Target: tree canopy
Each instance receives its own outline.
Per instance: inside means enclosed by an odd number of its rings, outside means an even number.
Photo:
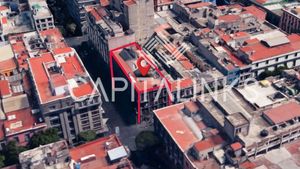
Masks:
[[[143,131],[141,132],[137,135],[135,140],[136,146],[139,150],[144,150],[148,148],[151,148],[155,146],[159,145],[160,141],[158,137],[156,136],[154,132],[150,131]]]
[[[5,162],[6,167],[7,165],[11,165],[15,164],[19,162],[19,153],[20,153],[27,150],[25,147],[19,146],[18,146],[16,141],[9,141],[5,147],[4,146],[3,152],[5,156],[4,159],[2,157],[3,162],[4,160]],[[1,162],[1,158],[0,160]]]
[[[80,141],[87,142],[91,141],[96,139],[97,135],[95,131],[93,130],[87,130],[89,131],[84,131],[80,133],[79,132],[79,137]]]
[[[58,130],[54,128],[50,128],[48,129],[40,132],[33,135],[30,140],[29,145],[29,146],[31,149],[37,147],[41,145],[44,145],[59,141],[60,138],[59,137],[57,131]]]

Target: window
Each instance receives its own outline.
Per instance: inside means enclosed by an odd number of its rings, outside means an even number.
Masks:
[[[82,120],[82,124],[88,124],[89,121],[88,120],[84,120],[83,122]]]
[[[241,133],[242,129],[243,128],[240,128],[236,129],[236,134]]]
[[[57,107],[54,105],[50,106],[49,105],[49,110],[53,110]]]
[[[86,112],[85,114],[81,114],[80,117],[83,118],[87,117],[88,115]]]

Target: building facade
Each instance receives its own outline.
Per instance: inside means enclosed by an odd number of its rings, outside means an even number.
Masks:
[[[72,17],[75,21],[78,26],[80,27],[82,32],[85,32],[86,30],[85,26],[86,20],[86,12],[85,7],[88,6],[92,6],[98,4],[99,4],[100,1],[94,0],[66,0],[66,5],[67,3],[68,10]]]
[[[29,0],[28,4],[29,2],[30,9],[32,13],[32,22],[37,31],[40,31],[50,29],[55,27],[54,23],[54,19],[52,14],[45,0]]]
[[[143,44],[147,41],[146,40],[152,36],[154,28],[154,4],[153,0],[129,0],[127,1],[123,1],[124,4],[123,9],[124,16],[125,20],[125,28],[127,28],[133,30],[135,34],[135,39],[137,43]]]
[[[128,31],[124,33],[122,25],[117,21],[117,17],[114,21],[109,16],[110,12],[106,9],[97,5],[99,6],[91,7],[87,13],[86,26],[88,40],[100,55],[102,59],[107,65],[108,67],[109,61],[109,51],[125,45],[135,41],[134,33]]]
[[[44,117],[48,127],[57,128],[59,132],[59,136],[65,139],[71,144],[76,142],[77,136],[81,131],[93,130],[97,133],[102,133],[107,130],[103,120],[102,115],[104,112],[101,106],[102,103],[100,94],[84,67],[75,50],[72,48],[66,47],[68,48],[60,48],[53,50],[53,53],[45,53],[38,57],[29,59],[29,65],[30,73],[36,97],[38,100],[39,106]],[[41,76],[45,78],[40,78]]]
[[[283,13],[280,20],[279,27],[283,30],[288,33],[300,33],[300,3],[298,3],[298,4],[284,8],[282,9]]]

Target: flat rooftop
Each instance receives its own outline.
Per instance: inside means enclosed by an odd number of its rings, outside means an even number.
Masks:
[[[276,149],[269,152],[263,156],[260,156],[250,160],[257,168],[255,169],[268,169],[272,168],[277,169],[300,169],[300,158],[299,160],[300,152],[300,148],[299,150],[300,145],[300,141],[298,140],[296,141],[295,141],[285,145],[279,149]]]
[[[39,122],[39,119],[38,119],[32,115],[31,108],[23,108],[25,109],[20,109],[15,111],[9,112],[6,113],[7,120],[5,121],[4,122],[4,127],[6,135],[7,136],[17,134],[23,132],[29,131],[35,129],[41,128],[45,128],[47,126],[45,123]]]
[[[241,135],[239,135],[240,139],[244,142],[246,147],[251,146],[256,146],[254,145],[266,139],[280,137],[280,135],[296,128],[300,127],[300,124],[297,122],[293,123],[289,123],[288,120],[294,119],[294,118],[299,116],[295,113],[297,113],[297,109],[294,108],[300,106],[292,100],[283,103],[279,103],[270,108],[260,110],[253,113],[253,117],[250,122],[250,126],[249,133],[247,136]],[[275,121],[279,118],[283,120],[287,120],[288,121],[281,126],[277,126],[275,130],[273,123],[271,125],[266,118],[261,115],[267,112],[267,116],[270,116],[270,120],[274,119],[273,120]],[[262,130],[266,130],[268,131],[268,135],[264,137],[260,135]]]
[[[48,45],[48,49],[51,50],[59,48],[64,48],[68,47],[68,46],[63,37],[59,29],[57,28],[52,28],[54,29],[49,29],[42,31],[39,32],[40,34],[41,39]]]
[[[224,126],[224,120],[226,116],[234,115],[234,114],[238,113],[242,113],[245,118],[247,119],[251,119],[252,117],[253,108],[246,102],[240,97],[238,95],[234,90],[229,90],[223,89],[225,90],[220,90],[216,92],[206,94],[197,98],[197,102],[207,109],[216,121],[222,126]]]
[[[143,91],[142,92],[154,89],[154,88],[158,88],[161,84],[164,77],[160,70],[159,69],[153,61],[147,54],[142,51],[137,44],[130,44],[126,47],[119,49],[111,51],[111,55],[114,60],[115,60],[125,75],[131,83],[134,83],[134,87],[139,91]],[[149,70],[145,76],[141,74],[141,73],[138,67],[138,59],[142,59],[145,64],[144,66],[148,65],[150,67]],[[168,81],[165,81],[164,85],[168,85]]]
[[[29,2],[30,8],[33,13],[33,16],[36,18],[43,18],[52,16],[52,14],[45,0],[29,0]]]
[[[69,151],[67,143],[64,141],[59,141],[57,142],[45,145],[40,145],[42,146],[29,150],[25,151],[19,154],[19,161],[22,168],[26,168],[31,165],[31,169],[39,169],[60,168],[68,168],[69,164],[68,157],[69,159]]]
[[[245,46],[240,48],[240,51],[247,53],[248,57],[249,60],[253,62],[262,60],[276,56],[287,54],[291,52],[295,52],[300,50],[300,35],[296,34],[290,34],[292,35],[288,35],[284,38],[282,37],[277,37],[264,39],[264,40],[259,43],[254,44]],[[284,43],[283,39],[286,39],[287,43]],[[275,44],[273,46],[272,42],[273,43]]]
[[[10,44],[6,44],[8,45],[1,46],[0,49],[0,57],[1,55],[0,60],[0,62],[6,61],[11,59],[14,58],[14,54],[12,48]]]
[[[185,116],[181,110],[184,109],[184,104],[186,103],[181,103],[175,105],[169,106],[165,108],[154,110],[154,112],[159,121],[163,124],[164,127],[174,140],[181,150],[183,152],[187,151],[194,143],[202,139],[197,137],[197,136],[185,121],[184,119],[189,117]]]
[[[5,16],[0,17],[2,22],[1,22],[0,26],[2,30],[2,35],[6,35],[22,33],[27,32],[35,30],[34,29],[32,25],[30,16],[27,10],[23,12],[21,12],[16,15],[7,17]]]
[[[264,86],[260,83],[256,83],[248,85],[244,87],[239,87],[235,89],[240,93],[242,97],[255,107],[260,108],[271,106],[276,103],[283,102],[281,101],[286,101],[288,98],[284,94],[277,90],[268,82],[269,84],[265,86]]]
[[[290,103],[283,104],[277,107],[271,109],[264,112],[263,111],[264,116],[265,116],[274,124],[281,124],[288,121],[295,119],[300,117],[300,106],[298,103],[294,102],[288,102]]]
[[[114,135],[109,135],[111,136],[104,137],[70,149],[70,155],[75,164],[73,165],[76,165],[76,163],[80,163],[80,167],[84,169],[118,169],[122,164],[124,167],[124,169],[133,169],[131,162],[127,159],[129,152],[125,152],[124,156],[118,156],[119,150],[120,148],[124,149],[124,147],[118,138]],[[117,155],[115,156],[119,158],[118,160],[120,160],[120,158],[124,158],[122,160],[118,162],[109,161],[110,157]]]
[[[84,97],[93,94],[94,90],[94,84],[89,76],[76,52],[73,48],[68,47],[66,48],[60,48],[54,49],[51,54],[50,52],[41,54],[39,57],[31,58],[29,60],[29,65],[38,94],[39,98],[41,104],[71,96],[74,99]],[[86,80],[81,80],[77,78],[85,79]]]

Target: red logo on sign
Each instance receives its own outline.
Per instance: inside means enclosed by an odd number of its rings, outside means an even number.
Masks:
[[[142,76],[146,76],[148,73],[151,67],[146,61],[143,57],[139,57],[137,61],[137,66]]]

